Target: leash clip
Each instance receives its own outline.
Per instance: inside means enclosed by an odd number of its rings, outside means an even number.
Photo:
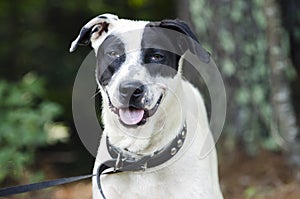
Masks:
[[[122,160],[123,154],[121,151],[119,154],[118,152],[118,157],[117,157],[114,169],[114,173],[115,172],[123,168],[123,163],[125,159],[123,159]]]

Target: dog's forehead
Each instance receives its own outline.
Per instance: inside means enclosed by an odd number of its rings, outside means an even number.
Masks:
[[[124,44],[126,52],[130,52],[138,50],[142,48],[150,48],[148,47],[154,48],[156,47],[161,49],[168,50],[174,46],[174,38],[172,42],[172,37],[171,32],[164,28],[159,27],[160,21],[156,22],[144,21],[137,21],[125,19],[121,19],[116,23],[114,28],[110,33],[104,40],[105,41],[108,37],[112,35],[118,38]]]
[[[113,35],[119,39],[124,45],[127,52],[133,51],[135,50],[139,50],[145,27],[149,22],[145,21],[135,21],[123,19],[121,19],[115,27],[115,28],[111,33],[110,35]]]
[[[136,30],[145,28],[145,26],[151,22],[148,21],[136,20],[120,19],[120,21],[119,19],[116,25],[115,23],[115,28],[114,32],[118,32],[123,33],[121,32],[126,32],[134,30]]]
[[[104,36],[99,37],[95,40],[91,40],[92,44],[93,49],[94,48],[96,55],[99,49],[99,48],[102,44],[109,36],[114,35],[114,36],[119,38],[126,46],[127,47],[131,47],[129,46],[133,45],[139,40],[141,33],[145,27],[149,22],[150,21],[136,21],[125,19],[119,19],[109,26],[110,28],[107,32],[107,34],[102,35]]]

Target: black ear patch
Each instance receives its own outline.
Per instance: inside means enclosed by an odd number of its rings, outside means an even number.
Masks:
[[[80,31],[78,38],[76,39],[76,43],[72,44],[72,48],[70,50],[72,53],[78,46],[79,45],[86,46],[90,44],[90,40],[93,33],[97,33],[99,37],[104,31],[107,32],[108,30],[108,28],[109,24],[105,22],[101,22],[91,27],[83,27]]]
[[[189,36],[193,39],[198,42],[198,41],[196,37],[189,27],[186,23],[178,19],[174,19],[176,20],[162,20],[160,24],[160,27],[162,27],[178,31]]]
[[[102,14],[92,19],[82,27],[77,38],[73,41],[69,50],[71,52],[75,51],[78,46],[78,45],[82,45],[86,46],[86,45],[90,44],[91,40],[96,39],[101,36],[102,36],[103,32],[108,32],[114,25],[119,19],[118,16],[111,14]]]
[[[195,35],[191,30],[187,24],[180,20],[177,19],[173,20],[163,20],[159,23],[158,27],[166,28],[169,29],[177,31],[184,34],[188,36],[189,37],[183,37],[179,39],[178,39],[180,43],[183,47],[184,48],[183,50],[185,51],[189,49],[191,52],[198,56],[199,59],[204,62],[207,63],[210,61],[210,54],[204,49],[203,49],[199,43],[199,42]]]

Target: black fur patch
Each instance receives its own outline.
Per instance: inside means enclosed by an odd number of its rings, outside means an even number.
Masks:
[[[169,51],[160,49],[161,48],[143,48],[142,51],[142,63],[147,69],[151,76],[156,76],[169,77],[167,76],[173,77],[177,74],[178,66],[178,62],[180,58],[180,56],[173,53]]]
[[[182,21],[175,19],[177,20],[165,20],[158,22],[151,22],[146,25],[142,41],[142,47],[145,57],[149,51],[146,48],[163,49],[169,59],[166,63],[161,63],[177,71],[179,58],[189,49],[193,54],[197,55],[200,61],[207,63],[210,61],[210,54],[206,50],[202,48],[194,34],[186,23]],[[147,67],[152,75],[153,74],[160,73],[159,66],[153,67],[152,63],[151,67]],[[172,76],[175,74],[169,70],[169,75],[164,69],[161,74],[165,76]],[[149,62],[145,62],[146,64]],[[155,70],[152,69],[155,68]]]
[[[141,43],[142,53],[141,52],[142,58],[141,56],[142,63],[147,69],[149,71],[150,75],[155,76],[172,77],[176,75],[178,70],[178,62],[183,52],[181,49],[180,43],[176,40],[179,38],[175,38],[168,34],[164,29],[159,27],[160,22],[151,22],[146,25],[143,35]],[[154,58],[161,55],[160,59]]]
[[[102,86],[106,86],[109,82],[114,74],[121,66],[125,61],[126,57],[125,52],[125,47],[123,42],[117,37],[113,35],[109,35],[100,46],[98,50],[97,57],[97,62],[96,75],[98,80]]]

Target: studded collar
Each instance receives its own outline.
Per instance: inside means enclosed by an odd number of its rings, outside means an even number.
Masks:
[[[112,158],[117,160],[115,164],[114,170],[117,171],[138,171],[145,170],[148,168],[152,168],[160,165],[164,163],[170,159],[181,149],[186,137],[187,129],[186,122],[185,122],[182,128],[175,138],[164,147],[150,155],[138,157],[134,157],[127,154],[124,154],[124,151],[112,145],[109,141],[109,137],[107,135],[106,140],[107,150]]]

